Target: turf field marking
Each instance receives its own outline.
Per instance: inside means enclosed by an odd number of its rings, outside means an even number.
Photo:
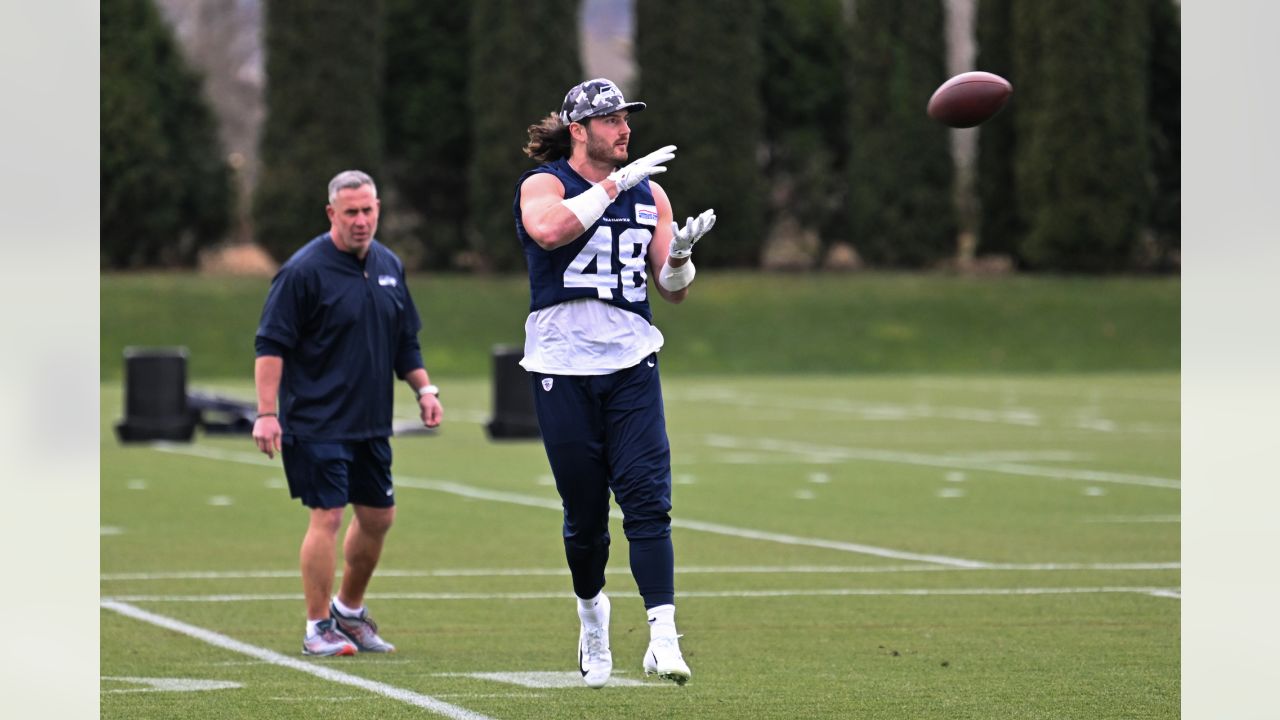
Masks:
[[[1060,563],[990,564],[979,567],[940,566],[935,564],[867,566],[796,565],[738,566],[677,566],[675,574],[886,574],[916,572],[998,571],[1039,572],[1080,571],[1148,571],[1181,570],[1181,562],[1136,562],[1132,563]],[[100,575],[100,581],[226,580],[231,579],[264,579],[269,578],[298,579],[298,570],[292,569],[261,571],[188,571],[105,573]],[[425,570],[401,570],[380,568],[377,572],[378,577],[418,578],[423,577],[500,577],[569,576],[568,570],[563,568],[464,568]],[[614,565],[605,570],[610,575],[626,576],[631,573],[626,565]]]
[[[1100,471],[1041,467],[1010,462],[996,462],[976,461],[963,456],[936,455],[810,444],[773,438],[749,438],[713,434],[705,436],[705,444],[716,449],[766,451],[841,460],[866,460],[890,463],[938,467],[956,470],[972,470],[986,472],[1091,482],[1121,484],[1173,489],[1181,489],[1180,481],[1158,477]]]
[[[102,689],[101,693],[173,692],[190,692],[237,688],[244,687],[241,683],[226,681],[180,678],[156,678],[103,676],[99,679],[103,681],[120,682],[145,686],[139,687],[108,689]]]
[[[715,523],[677,518],[672,520],[672,527],[694,530],[746,539],[760,540],[790,545],[806,546],[897,559],[966,567],[984,567],[986,563],[970,559],[915,553],[861,544],[813,538],[741,528]],[[465,497],[546,509],[563,512],[560,500],[503,491],[485,489],[454,482],[398,476],[394,480],[398,488],[433,490]],[[155,449],[165,452],[191,455],[211,459],[262,465],[265,458],[251,453],[182,446],[166,443],[152,445]],[[610,516],[621,520],[622,514],[616,508]]]
[[[461,672],[433,673],[438,677],[462,677],[510,684],[533,689],[546,689],[577,688],[583,685],[581,673],[577,672],[547,671],[523,671],[521,672]],[[666,687],[666,684],[646,683],[635,679],[619,677],[616,673],[609,680],[610,687]]]
[[[274,651],[245,643],[224,635],[171,618],[144,610],[130,604],[116,600],[103,600],[101,607],[131,618],[183,634],[211,645],[259,659],[274,665],[307,673],[328,681],[360,688],[384,697],[419,707],[455,720],[494,720],[488,716],[418,693],[283,655]]]
[[[988,410],[976,408],[935,406],[927,404],[906,405],[887,403],[863,403],[837,399],[829,400],[794,398],[789,399],[746,396],[735,392],[712,389],[706,392],[694,392],[687,396],[688,400],[709,401],[739,407],[828,412],[838,414],[855,415],[864,420],[885,420],[892,421],[941,418],[975,422],[1009,424],[1028,427],[1037,427],[1043,424],[1037,412],[1027,409]]]
[[[1130,586],[1098,586],[1094,587],[988,588],[879,588],[785,589],[719,591],[700,591],[680,590],[680,598],[757,598],[847,596],[1031,596],[1065,594],[1141,594],[1164,598],[1181,599],[1180,587]],[[138,602],[201,603],[227,603],[281,601],[297,602],[303,599],[301,593],[280,593],[274,594],[164,595],[122,595],[103,600],[103,607]],[[565,591],[518,593],[422,593],[388,592],[368,593],[368,598],[380,601],[400,600],[419,601],[477,601],[486,600],[519,601],[564,600]],[[317,667],[262,649],[252,648],[309,668]],[[239,642],[218,635],[232,643]]]
[[[762,540],[782,544],[808,546],[903,560],[909,560],[961,567],[982,567],[987,564],[980,561],[937,555],[921,554],[855,543],[803,537],[780,533],[769,532],[681,518],[673,518],[672,527],[694,530],[746,539]],[[487,490],[452,482],[399,477],[395,480],[397,487],[434,490],[472,498],[489,500],[562,511],[561,501],[534,497],[510,492]],[[609,514],[616,519],[622,519],[621,512],[615,509]]]
[[[1132,516],[1101,516],[1085,518],[1080,522],[1091,523],[1180,523],[1181,519],[1180,515],[1134,515]]]
[[[973,380],[948,381],[937,379],[917,379],[911,384],[924,388],[937,388],[949,390],[961,389],[985,394],[1000,392],[1015,396],[1019,394],[1078,399],[1084,395],[1081,389],[1073,387],[1068,390],[1059,385],[1016,383]],[[1177,403],[1182,402],[1179,391],[1167,392],[1159,390],[1145,391],[1141,389],[1086,386],[1090,398],[1095,402],[1103,398],[1112,399],[1135,400],[1145,402],[1159,401]]]
[[[224,450],[201,446],[196,444],[183,444],[164,442],[155,442],[148,445],[151,449],[162,452],[200,457],[208,459],[229,461],[268,467],[282,471],[281,463],[277,460],[272,460],[265,457],[260,453]]]
[[[914,553],[860,544],[803,537],[785,534],[740,528],[719,524],[686,519],[672,519],[672,526],[682,528],[702,531],[747,539],[770,541],[781,544],[815,547],[882,557],[899,560],[910,560],[956,567],[979,568],[985,567],[989,564],[981,561],[944,556]],[[616,511],[611,513],[611,517],[621,518],[621,513]]]

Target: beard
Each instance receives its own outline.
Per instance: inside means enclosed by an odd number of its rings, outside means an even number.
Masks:
[[[625,149],[621,149],[599,137],[595,136],[588,127],[587,157],[592,161],[606,164],[619,165],[627,160],[628,154]]]

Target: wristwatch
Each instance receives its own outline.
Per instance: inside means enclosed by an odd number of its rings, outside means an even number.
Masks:
[[[440,393],[440,390],[438,386],[434,384],[430,384],[418,389],[417,393],[419,397],[430,394],[438,397]]]

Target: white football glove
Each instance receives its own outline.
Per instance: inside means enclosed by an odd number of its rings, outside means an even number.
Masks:
[[[648,176],[664,172],[668,169],[660,164],[674,158],[675,145],[667,145],[609,174],[607,178],[616,184],[619,193],[626,191],[637,185]]]
[[[669,258],[685,258],[691,255],[693,247],[701,237],[711,230],[717,220],[713,209],[708,209],[696,218],[689,217],[684,228],[680,229],[675,222],[672,222],[673,239],[670,247]]]

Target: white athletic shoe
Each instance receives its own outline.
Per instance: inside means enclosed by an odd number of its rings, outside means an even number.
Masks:
[[[588,687],[599,689],[607,683],[611,675],[612,667],[612,658],[609,641],[609,630],[610,604],[607,597],[602,592],[596,612],[602,616],[601,624],[589,626],[585,623],[581,624],[579,644],[579,668],[585,683]]]
[[[691,678],[691,670],[684,660],[679,647],[678,636],[652,638],[643,661],[643,668],[646,675],[657,674],[660,678],[673,681],[680,685],[684,684]]]

